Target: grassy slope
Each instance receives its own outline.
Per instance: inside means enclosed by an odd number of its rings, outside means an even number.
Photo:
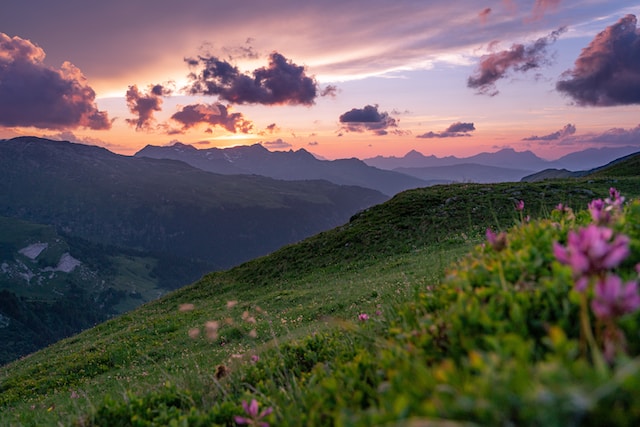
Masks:
[[[533,184],[463,185],[439,186],[402,193],[383,205],[374,207],[353,218],[350,223],[225,272],[210,274],[196,284],[0,369],[0,423],[7,424],[18,419],[21,423],[52,424],[59,420],[66,424],[80,414],[90,413],[108,394],[112,400],[121,401],[126,390],[142,399],[167,381],[177,385],[186,394],[212,384],[212,378],[218,364],[231,362],[235,354],[251,354],[290,340],[339,325],[349,330],[339,319],[355,319],[359,313],[391,310],[395,305],[411,299],[417,290],[440,282],[446,267],[480,241],[487,227],[505,229],[517,219],[513,206],[516,200],[526,200],[525,213],[534,217],[546,214],[559,202],[580,208],[595,197],[604,197],[613,184],[629,197],[639,195],[639,179],[630,177],[567,181],[552,181]],[[209,320],[221,321],[216,340],[190,339],[186,333],[192,328],[201,328]],[[181,303],[195,303],[194,311],[178,312]],[[212,403],[203,398],[193,406],[204,407]],[[68,398],[74,390],[81,394],[81,400]],[[247,316],[256,318],[257,323],[246,322]],[[238,301],[229,309],[227,301]],[[255,327],[257,338],[249,336]]]

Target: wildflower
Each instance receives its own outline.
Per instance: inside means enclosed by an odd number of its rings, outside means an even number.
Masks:
[[[252,363],[256,363],[260,360],[259,356],[254,354],[254,355],[251,356],[251,361]]]
[[[636,281],[631,281],[623,284],[622,279],[616,275],[607,275],[605,278],[598,281],[595,286],[593,299],[591,305],[594,314],[601,319],[613,319],[635,311],[640,307],[640,295],[638,292],[638,287]]]
[[[179,304],[179,311],[182,312],[186,312],[194,310],[195,307],[194,304],[189,303]]]
[[[230,309],[237,305],[238,301],[234,300],[229,300],[231,301],[227,301],[226,305],[228,309]]]
[[[235,416],[234,419],[237,424],[253,426],[265,427],[269,427],[268,423],[261,420],[273,412],[273,408],[269,407],[265,409],[259,413],[259,404],[256,399],[252,399],[250,403],[245,402],[247,401],[242,401],[242,406],[245,412],[248,417],[239,416]]]
[[[197,338],[200,334],[200,329],[198,328],[191,328],[188,332],[188,336],[193,339]]]
[[[218,336],[219,322],[215,321],[207,321],[205,324],[206,334],[208,339],[210,340],[214,340],[218,338]]]
[[[608,224],[611,220],[611,215],[610,210],[607,209],[607,205],[605,203],[602,199],[593,199],[588,205],[588,209],[594,222],[601,225]]]
[[[80,397],[78,393],[74,390],[71,393],[70,398],[73,399],[78,399]]]
[[[505,233],[501,232],[497,234],[490,229],[488,227],[485,234],[488,242],[496,252],[499,252],[506,248],[507,244],[507,237]]]
[[[523,211],[524,209],[524,202],[523,200],[519,200],[515,205],[515,210],[518,211]]]
[[[244,311],[242,315],[242,319],[245,321],[249,323],[256,323],[256,319],[252,316],[251,317],[248,311]]]
[[[629,254],[629,238],[623,235],[614,235],[611,229],[592,224],[585,228],[581,228],[578,232],[571,231],[568,235],[568,243],[566,248],[554,241],[553,251],[556,258],[560,263],[571,266],[575,279],[584,279],[590,275],[596,275],[618,266]],[[576,290],[583,291],[586,287],[586,280],[581,280],[576,283]]]
[[[612,187],[609,190],[610,197],[605,199],[605,203],[608,205],[617,207],[621,207],[625,200],[625,199],[616,188]]]
[[[363,322],[369,320],[369,315],[365,313],[361,313],[360,315],[359,313],[358,319]]]

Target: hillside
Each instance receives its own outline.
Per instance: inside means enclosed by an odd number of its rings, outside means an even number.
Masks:
[[[2,320],[0,330],[0,365],[9,362],[136,307],[184,285],[185,278],[191,281],[200,278],[207,269],[208,265],[182,259],[176,260],[167,256],[94,244],[79,238],[59,234],[53,227],[0,216],[0,316]]]
[[[25,137],[0,142],[0,217],[5,218],[0,261],[0,290],[5,292],[4,305],[0,305],[4,328],[0,332],[0,361],[6,362],[121,313],[199,278],[206,272],[228,268],[346,222],[354,213],[387,199],[382,193],[358,187],[340,186],[324,181],[282,181],[256,176],[227,176],[208,173],[176,161],[137,158],[117,155],[99,147]],[[78,267],[67,272],[57,268],[63,256]],[[19,251],[29,248],[43,250],[30,258]]]
[[[121,156],[98,147],[29,138],[18,138],[0,143],[0,215],[52,225],[69,234],[95,242],[164,253],[206,261],[215,268],[226,268],[343,223],[354,213],[387,198],[377,192],[356,187],[337,186],[322,181],[288,182],[253,176],[226,176],[207,173],[179,162]]]
[[[638,160],[640,153],[636,152],[616,159],[602,166],[588,170],[584,170],[570,171],[566,169],[548,169],[523,177],[520,181],[527,182],[534,182],[549,179],[560,179],[573,178],[587,176],[634,176],[638,174],[639,167]]]
[[[485,228],[505,229],[529,215],[534,218],[548,216],[557,203],[579,207],[596,197],[604,197],[613,183],[628,197],[639,197],[638,177],[559,181],[530,184],[464,184],[432,187],[404,192],[353,217],[348,223],[224,272],[213,273],[194,284],[0,369],[0,422],[48,425],[78,420],[79,425],[134,425],[162,425],[180,419],[192,425],[233,425],[233,416],[242,414],[241,401],[257,397],[263,405],[277,408],[268,419],[276,425],[331,425],[337,422],[364,426],[425,413],[416,397],[420,387],[429,390],[428,375],[436,375],[439,381],[454,380],[452,368],[457,359],[447,362],[446,346],[426,357],[430,342],[416,323],[430,320],[422,305],[433,311],[445,303],[429,299],[424,289],[437,289],[444,281],[456,279],[449,267],[484,238]],[[425,368],[414,363],[428,357],[445,371],[422,375]],[[450,419],[483,419],[465,416],[462,403],[449,402],[450,408],[461,411]],[[514,202],[526,200],[523,214],[514,211]],[[489,370],[478,379],[497,379]],[[508,262],[529,260],[520,253]],[[350,322],[361,317],[361,328]],[[478,391],[488,398],[491,388]],[[438,331],[438,322],[428,330]],[[375,372],[384,372],[385,381]]]
[[[617,160],[607,165],[592,172],[589,176],[596,177],[629,177],[638,176],[640,169],[640,153],[635,153]]]

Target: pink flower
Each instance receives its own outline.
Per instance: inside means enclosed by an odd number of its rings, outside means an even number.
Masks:
[[[362,313],[358,315],[358,319],[363,322],[369,320],[369,315],[365,313]]]
[[[623,235],[614,235],[611,229],[591,224],[585,228],[581,228],[577,232],[571,231],[568,235],[568,245],[564,247],[555,241],[553,251],[556,258],[560,263],[568,265],[572,268],[575,278],[580,278],[587,275],[597,274],[616,267],[629,255],[629,238]]]
[[[605,199],[605,203],[608,205],[612,206],[621,207],[625,200],[625,198],[621,196],[619,191],[616,188],[612,187],[609,189],[609,193],[610,197]]]
[[[265,427],[269,427],[268,423],[261,420],[273,412],[273,408],[269,407],[259,413],[259,404],[256,399],[252,399],[250,403],[245,402],[247,401],[242,401],[242,405],[246,415],[249,417],[235,416],[234,419],[237,424],[253,426]]]
[[[507,241],[506,234],[503,232],[497,233],[499,234],[494,233],[491,229],[487,228],[486,233],[486,237],[488,242],[493,248],[497,252],[502,251],[507,245]]]
[[[611,215],[610,211],[605,203],[602,199],[594,199],[588,204],[588,208],[592,217],[592,219],[595,223],[605,225],[603,224],[608,224],[611,220]]]
[[[601,319],[612,319],[636,311],[640,306],[640,295],[638,292],[638,287],[636,281],[631,281],[623,284],[621,278],[616,275],[608,275],[607,277],[598,281],[594,290],[595,294],[591,304],[591,308],[596,316]]]
[[[516,202],[515,207],[516,211],[523,211],[524,209],[524,201],[522,200],[518,200],[520,201]]]

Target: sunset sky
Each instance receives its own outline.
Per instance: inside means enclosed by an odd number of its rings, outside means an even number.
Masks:
[[[640,34],[636,20],[640,2],[623,0],[331,0],[315,1],[119,0],[99,1],[4,0],[0,5],[0,138],[31,135],[100,145],[120,154],[132,154],[148,144],[165,145],[178,141],[201,148],[261,143],[271,150],[305,149],[325,158],[401,156],[413,149],[425,154],[466,156],[507,147],[532,151],[547,160],[590,147],[634,145],[640,148]]]

